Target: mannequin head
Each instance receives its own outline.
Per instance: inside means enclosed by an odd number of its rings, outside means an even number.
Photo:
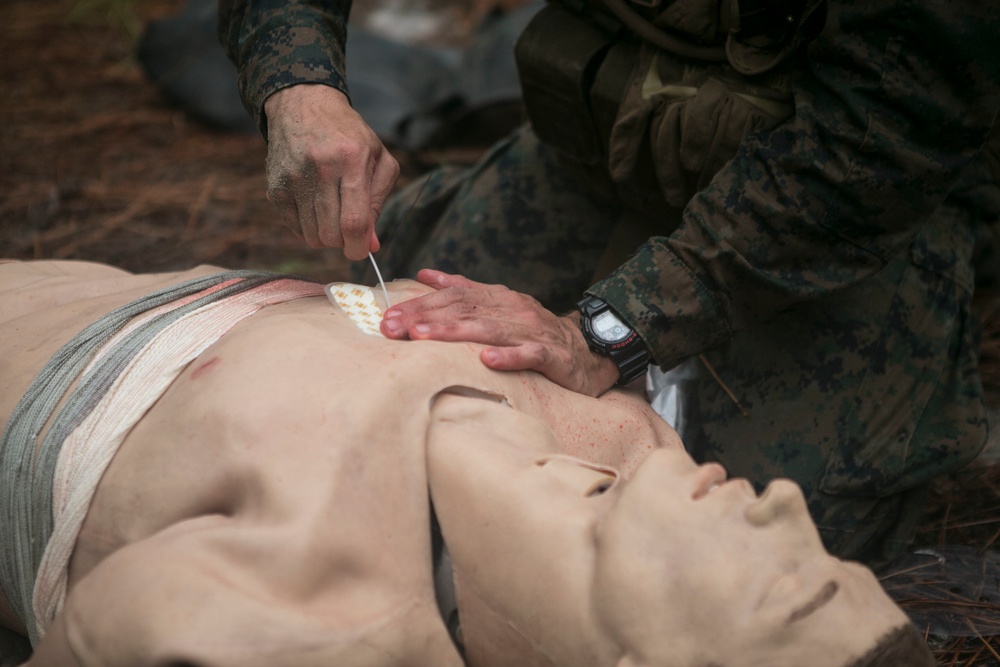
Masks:
[[[783,480],[773,482],[759,498],[745,480],[726,480],[725,471],[716,464],[697,466],[678,443],[653,451],[626,481],[615,472],[561,454],[545,425],[529,416],[490,400],[444,396],[434,406],[428,454],[431,492],[454,564],[464,641],[470,665],[511,664],[511,653],[524,665],[705,666],[709,665],[845,667],[869,652],[882,638],[909,623],[905,615],[886,595],[871,572],[861,565],[840,561],[825,552],[797,485]]]

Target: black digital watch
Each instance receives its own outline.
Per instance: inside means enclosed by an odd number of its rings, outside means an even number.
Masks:
[[[576,304],[581,314],[581,330],[589,348],[595,353],[608,357],[617,365],[620,375],[617,385],[621,386],[626,385],[645,374],[649,364],[649,352],[644,342],[637,332],[622,321],[607,303],[600,298],[588,295]]]

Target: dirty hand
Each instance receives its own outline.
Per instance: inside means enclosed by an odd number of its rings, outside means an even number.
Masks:
[[[380,247],[375,232],[375,223],[399,173],[399,165],[358,113],[352,109],[346,96],[334,87],[317,84],[301,84],[280,90],[269,97],[264,106],[268,127],[268,150],[267,161],[268,199],[279,209],[284,223],[304,238],[310,247],[342,247],[348,260],[359,260]]]
[[[481,360],[489,369],[510,371],[535,370],[561,386],[586,395],[597,396],[613,386],[619,377],[618,369],[610,359],[593,353],[588,347],[580,330],[578,314],[560,317],[545,308],[534,298],[499,285],[490,285],[434,270],[424,269],[418,273],[417,280],[437,291],[394,305],[386,311],[380,328],[388,338],[472,342],[487,345],[480,353]]]

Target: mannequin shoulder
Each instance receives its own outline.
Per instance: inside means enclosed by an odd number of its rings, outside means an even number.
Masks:
[[[147,540],[132,544],[112,554],[73,588],[55,627],[52,643],[68,645],[79,662],[57,663],[118,665],[165,664],[182,655],[190,664],[283,666],[321,664],[347,664],[369,667],[409,664],[461,665],[437,613],[430,583],[412,576],[403,587],[383,573],[360,577],[350,563],[327,558],[321,571],[314,557],[293,544],[282,545],[282,535],[265,528],[248,528],[219,517],[204,517],[185,526],[175,526]],[[268,544],[279,547],[283,555],[275,561]]]

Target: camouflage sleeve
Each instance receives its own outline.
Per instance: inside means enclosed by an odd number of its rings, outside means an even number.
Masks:
[[[980,0],[869,3],[865,0],[829,0],[827,27],[808,48],[803,76],[796,84],[795,116],[773,130],[746,138],[735,158],[687,205],[681,226],[669,237],[653,237],[624,265],[588,291],[606,300],[640,332],[663,369],[726,341],[733,332],[770,317],[796,303],[819,298],[856,283],[878,271],[890,257],[907,248],[919,228],[944,199],[960,173],[986,141],[1000,107],[1000,64],[994,40],[1000,29],[1000,15]]]
[[[220,40],[239,72],[239,89],[244,105],[256,120],[263,135],[267,137],[266,118],[263,111],[264,100],[280,89],[301,83],[316,83],[330,85],[347,94],[344,51],[346,40],[346,26],[352,0],[218,0],[218,31]]]

